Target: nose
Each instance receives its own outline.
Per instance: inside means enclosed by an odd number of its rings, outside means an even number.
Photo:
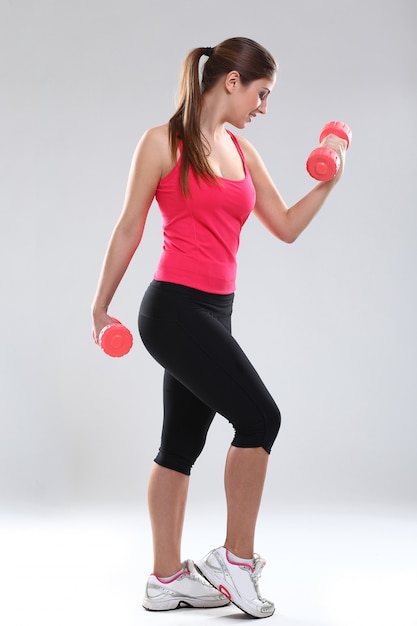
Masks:
[[[258,108],[257,109],[258,112],[262,114],[266,114],[267,112],[267,104],[266,99],[264,100],[262,100]]]

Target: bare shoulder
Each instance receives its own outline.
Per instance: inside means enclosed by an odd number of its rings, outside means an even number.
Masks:
[[[172,160],[169,142],[168,123],[160,126],[150,128],[144,132],[138,143],[135,151],[134,160],[136,164],[146,171],[150,168],[157,170],[160,176],[164,176],[166,172],[172,168]]]
[[[261,157],[258,151],[248,139],[243,136],[239,135],[237,139],[242,150],[244,154],[249,170],[253,173],[256,169],[265,168]]]
[[[168,123],[162,125],[150,128],[145,132],[142,139],[146,139],[149,142],[156,143],[158,147],[162,147],[164,143],[168,144],[169,140],[168,135]]]
[[[169,146],[168,124],[163,125],[151,128],[145,131],[140,140],[138,146],[139,147],[147,151],[153,152],[154,151],[160,153],[169,152]]]
[[[171,170],[174,165],[171,153],[168,128],[168,123],[148,129],[143,135],[139,142],[137,150],[147,159],[158,165],[162,177]]]

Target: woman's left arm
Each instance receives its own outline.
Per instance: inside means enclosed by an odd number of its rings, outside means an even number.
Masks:
[[[256,191],[256,204],[253,212],[263,224],[277,237],[287,243],[293,243],[304,230],[319,211],[331,191],[342,176],[346,151],[346,142],[335,135],[328,135],[321,145],[331,148],[338,153],[340,160],[340,167],[336,176],[331,181],[318,183],[312,190],[291,207],[287,206],[271,178],[259,154],[249,142],[240,137],[239,141],[244,151],[247,163]]]

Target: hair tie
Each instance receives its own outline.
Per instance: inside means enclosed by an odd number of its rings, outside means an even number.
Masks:
[[[205,56],[209,57],[211,56],[213,52],[213,48],[211,47],[206,47],[203,53]]]

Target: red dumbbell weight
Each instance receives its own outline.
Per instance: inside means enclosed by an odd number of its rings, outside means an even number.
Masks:
[[[98,339],[98,344],[106,354],[112,357],[121,357],[129,352],[133,344],[133,337],[129,330],[119,322],[116,318],[112,318],[115,323],[105,326],[100,333]]]
[[[329,181],[335,177],[340,167],[340,160],[338,155],[333,149],[323,146],[313,150],[307,160],[306,167],[309,174],[318,181]],[[347,125],[341,122],[333,121],[324,126],[320,135],[319,142],[321,143],[326,136],[333,134],[347,141],[347,147],[349,147],[352,137],[351,131]]]

